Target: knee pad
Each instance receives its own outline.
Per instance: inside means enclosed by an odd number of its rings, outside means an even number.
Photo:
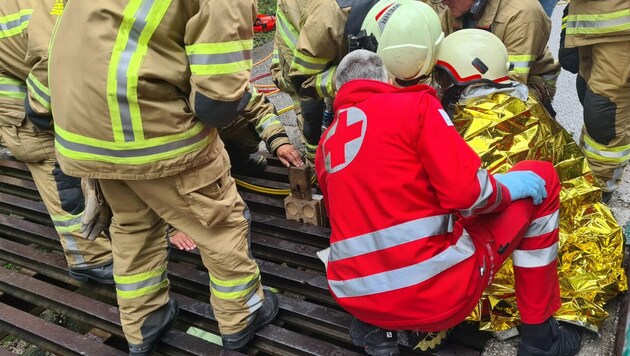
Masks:
[[[81,178],[71,177],[65,174],[60,168],[59,164],[55,162],[55,167],[52,173],[56,184],[62,210],[74,215],[78,214],[84,211],[85,207],[85,203],[83,193],[81,187]]]
[[[616,134],[615,126],[616,112],[616,104],[606,97],[602,95],[595,93],[587,86],[585,91],[584,100],[584,123],[589,136],[599,143],[605,145],[615,138]]]

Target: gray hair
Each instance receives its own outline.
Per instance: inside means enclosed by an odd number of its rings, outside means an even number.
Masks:
[[[347,82],[358,79],[368,79],[386,82],[388,81],[388,73],[383,60],[375,53],[364,49],[360,49],[351,52],[345,56],[339,64],[336,71],[336,89],[338,90]]]

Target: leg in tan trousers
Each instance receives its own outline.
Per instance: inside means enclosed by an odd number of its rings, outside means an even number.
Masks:
[[[579,144],[584,150],[591,168],[595,176],[601,184],[605,192],[611,193],[617,188],[630,158],[630,40],[625,42],[603,43],[587,46],[579,47],[580,57],[580,75],[578,89],[580,98],[584,107],[584,126]]]
[[[128,342],[136,344],[147,340],[141,330],[146,316],[168,301],[168,281],[166,277],[166,222],[191,237],[200,250],[203,262],[210,273],[211,303],[222,334],[233,334],[245,329],[251,321],[250,316],[262,306],[263,296],[258,266],[251,256],[249,248],[249,211],[237,192],[235,182],[229,173],[229,161],[224,148],[218,147],[221,151],[217,160],[174,176],[150,180],[126,181],[100,180],[105,197],[110,204],[114,215],[111,228],[115,267],[115,276],[123,326]]]
[[[84,271],[110,265],[112,261],[110,242],[104,235],[98,237],[93,241],[84,240],[79,233],[81,219],[84,208],[84,200],[80,185],[80,179],[66,176],[59,169],[55,169],[54,137],[51,132],[39,132],[28,120],[24,120],[20,127],[10,126],[0,126],[0,134],[3,144],[9,148],[15,158],[26,163],[31,173],[37,188],[59,235],[69,268],[76,272]],[[106,280],[96,280],[107,283],[111,280],[111,271],[108,276],[102,275]]]

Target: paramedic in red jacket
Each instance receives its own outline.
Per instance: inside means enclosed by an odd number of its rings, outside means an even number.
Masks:
[[[560,294],[556,266],[557,256],[560,183],[553,166],[546,161],[522,161],[509,172],[493,175],[481,167],[481,160],[460,136],[440,104],[433,89],[423,84],[400,89],[387,83],[387,72],[380,58],[370,52],[359,50],[346,56],[337,69],[337,84],[340,88],[334,103],[335,120],[322,137],[316,155],[316,168],[331,226],[331,249],[327,267],[328,286],[339,304],[364,323],[361,333],[355,323],[350,329],[353,341],[373,355],[398,354],[384,337],[375,341],[360,339],[359,334],[372,335],[365,327],[372,325],[385,329],[435,331],[451,328],[465,319],[476,305],[482,293],[506,259],[511,256],[514,263],[516,295],[523,325],[543,331],[560,305]],[[565,329],[560,329],[561,337],[534,333],[522,342],[546,344],[564,343],[572,335]]]

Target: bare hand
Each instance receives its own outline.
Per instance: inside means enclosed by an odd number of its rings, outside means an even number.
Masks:
[[[177,247],[178,249],[182,250],[191,251],[196,248],[196,246],[193,240],[188,236],[182,232],[179,231],[170,237],[170,243]]]
[[[292,165],[298,167],[302,166],[304,164],[302,160],[299,152],[293,145],[289,144],[285,144],[276,149],[276,153],[281,162],[287,167],[289,167]]]

